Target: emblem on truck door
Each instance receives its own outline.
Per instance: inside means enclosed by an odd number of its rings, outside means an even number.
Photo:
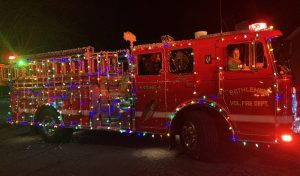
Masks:
[[[142,115],[143,122],[145,122],[147,120],[152,117],[155,111],[154,111],[157,106],[156,102],[154,101],[156,100],[151,100],[146,106],[144,111]]]

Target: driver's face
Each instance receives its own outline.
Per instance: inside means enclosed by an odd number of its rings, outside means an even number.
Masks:
[[[233,58],[235,59],[239,59],[240,55],[240,53],[238,49],[235,49],[233,52]]]

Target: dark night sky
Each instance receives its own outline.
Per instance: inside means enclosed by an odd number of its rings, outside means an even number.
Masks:
[[[132,32],[136,35],[139,44],[156,42],[160,41],[160,37],[167,34],[173,36],[176,40],[192,38],[195,31],[200,30],[206,30],[210,33],[215,33],[220,32],[219,0],[186,1],[140,0],[138,1],[114,0],[105,1],[97,0],[27,0],[0,0],[0,53],[7,53],[7,50],[12,50],[20,54],[27,54],[80,47],[90,45],[94,46],[98,50],[112,50],[128,47],[128,45],[123,39],[123,32],[128,30]],[[282,30],[286,36],[300,25],[300,1],[294,0],[239,0],[222,0],[223,31],[227,31],[234,30],[234,24],[244,21],[254,22],[261,21],[267,22]],[[3,60],[4,54],[1,55]]]

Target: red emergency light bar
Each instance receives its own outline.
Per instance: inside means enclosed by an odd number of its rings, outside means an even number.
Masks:
[[[257,31],[266,30],[267,28],[267,24],[265,23],[255,23],[250,25],[249,26],[249,30],[252,31]]]

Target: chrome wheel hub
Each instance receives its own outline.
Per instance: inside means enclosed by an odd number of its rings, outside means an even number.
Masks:
[[[51,136],[54,135],[55,131],[56,123],[53,117],[45,117],[42,123],[42,127],[44,132],[47,136]]]
[[[185,123],[182,129],[182,136],[183,140],[182,138],[184,144],[187,148],[191,149],[196,145],[197,139],[197,133],[196,128],[193,123],[189,122],[188,122],[186,123]]]

